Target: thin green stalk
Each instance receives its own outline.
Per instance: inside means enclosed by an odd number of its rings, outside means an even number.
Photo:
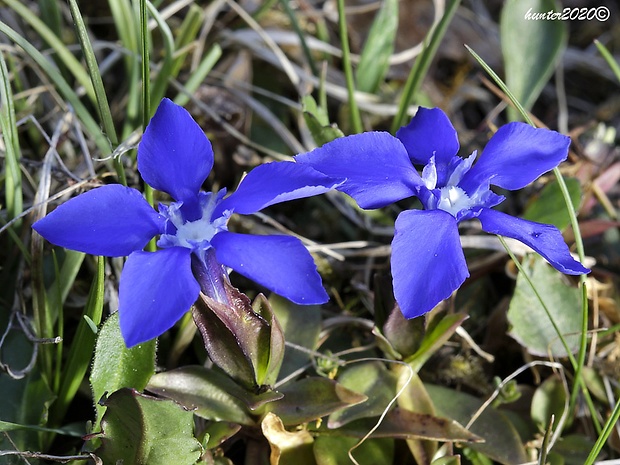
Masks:
[[[620,66],[606,47],[598,40],[593,40],[598,50],[614,73],[619,82],[620,80]]]
[[[140,26],[141,52],[142,58],[141,62],[142,80],[142,125],[144,131],[150,120],[151,111],[150,102],[150,65],[149,42],[148,16],[146,0],[139,0],[140,18]],[[144,194],[147,201],[151,206],[154,206],[154,194],[151,186],[145,183]],[[147,250],[154,252],[156,249],[156,242],[152,238],[147,245]]]
[[[68,355],[57,398],[50,410],[50,424],[55,425],[61,424],[68,407],[78,390],[90,365],[96,337],[91,328],[91,323],[99,326],[103,314],[105,269],[105,257],[97,257],[97,272],[93,280],[83,316],[80,321]]]
[[[299,38],[302,49],[307,61],[313,75],[318,77],[319,72],[310,50],[305,39],[305,35],[300,26],[294,13],[289,4],[289,0],[280,0],[280,3],[284,9],[289,18],[294,29]]]
[[[127,77],[126,81],[128,89],[127,92],[125,119],[122,130],[121,135],[122,140],[127,139],[133,132],[140,123],[141,93],[140,70],[140,64],[138,58],[140,54],[139,34],[140,28],[138,14],[137,15],[138,8],[133,9],[130,0],[108,0],[107,3],[109,5],[120,42],[125,51],[124,56],[124,60]]]
[[[0,126],[5,148],[5,171],[4,175],[5,193],[5,207],[7,211],[9,220],[15,218],[21,214],[23,210],[22,177],[19,164],[20,154],[20,150],[13,96],[8,69],[2,53],[0,53],[0,85],[2,90],[0,93]],[[19,221],[14,227],[18,228],[20,223]]]
[[[142,92],[142,126],[145,130],[149,122],[151,113],[150,108],[150,63],[149,40],[150,35],[148,27],[148,14],[146,4],[146,0],[139,0],[140,18],[140,33],[141,52]]]
[[[570,362],[577,375],[579,368],[579,363],[570,350],[567,343],[540,294],[538,292],[535,285],[528,275],[519,261],[510,249],[502,236],[497,236],[514,263],[518,270],[520,275],[525,278],[544,310],[566,352]],[[601,430],[601,426],[596,416],[596,410],[586,386],[582,378],[575,377],[575,387],[573,392],[581,389],[593,420],[595,428],[599,434]],[[569,403],[569,412],[574,410],[574,405]],[[581,344],[580,351],[581,353]]]
[[[599,436],[585,462],[584,465],[593,465],[596,459],[599,455],[608,438],[615,428],[617,423],[620,419],[620,401],[617,401],[613,411],[605,425],[602,432],[599,432]]]
[[[174,102],[179,105],[184,106],[189,102],[191,96],[195,91],[204,81],[206,77],[222,55],[222,49],[220,45],[216,43],[210,49],[197,67],[192,73],[183,86],[182,91],[175,97]]]
[[[546,430],[544,435],[542,444],[540,448],[540,453],[538,459],[538,465],[544,465],[547,463],[547,459],[549,443],[551,438],[554,424],[555,416],[552,414],[550,419]]]
[[[588,306],[584,291],[582,302],[582,331],[580,335],[580,344],[579,348],[578,359],[574,361],[573,366],[575,373],[574,387],[571,393],[570,405],[571,411],[576,404],[578,392],[580,388],[585,392],[587,391],[582,379],[582,372],[585,361],[587,341]],[[582,263],[585,261],[585,254],[578,221],[571,199],[570,194],[560,170],[556,167],[553,171],[563,196],[566,205],[574,235],[575,242],[579,258]],[[466,46],[468,50],[480,64],[510,100],[514,106],[519,112],[527,123],[535,127],[535,125],[524,108],[511,92],[503,81],[497,75],[470,47]],[[585,275],[580,275],[580,283],[583,289],[585,287],[586,279]],[[598,423],[594,414],[593,419],[597,425]]]
[[[252,17],[256,20],[257,20],[264,14],[274,6],[278,1],[279,0],[267,0],[262,3],[262,4],[253,14],[252,12]]]
[[[352,128],[352,132],[359,133],[363,132],[363,127],[361,117],[355,96],[355,87],[350,55],[344,0],[337,0],[339,27],[339,33],[341,41],[342,51],[342,59],[346,82],[350,115]]]
[[[167,24],[158,11],[153,7],[151,3],[147,1],[146,5],[151,15],[157,24],[162,35],[164,50],[163,60],[153,84],[150,97],[151,102],[151,106],[155,107],[164,96],[170,80],[172,70],[174,63],[173,58],[175,51],[174,39],[171,31]]]
[[[460,3],[460,0],[451,0],[448,5],[442,18],[434,29],[430,33],[430,39],[422,52],[417,58],[411,70],[405,85],[399,104],[399,108],[391,126],[391,132],[395,133],[405,122],[407,115],[408,108],[412,100],[417,93],[427,73],[431,63],[451,21]]]
[[[56,394],[60,388],[62,368],[63,341],[64,339],[64,311],[63,304],[61,300],[62,292],[59,278],[55,282],[55,292],[53,296],[49,295],[48,300],[52,305],[58,309],[57,320],[57,336],[59,340],[55,347],[56,351],[55,369],[53,371],[53,382],[52,389]],[[53,259],[55,276],[60,277],[60,270],[56,254],[53,254]]]
[[[69,5],[71,13],[79,39],[81,48],[95,93],[97,105],[104,130],[113,147],[118,146],[118,140],[107,97],[97,61],[89,38],[88,33],[76,0],[69,0]],[[123,185],[127,185],[126,177],[120,157],[113,157],[114,166],[120,181]]]
[[[517,258],[510,249],[504,238],[498,235],[497,237],[515,264],[519,272],[520,276],[523,276],[529,284],[537,299],[540,303],[564,348],[573,367],[576,367],[577,363],[561,331],[555,321],[546,304],[539,293],[534,283]]]
[[[197,36],[205,19],[205,12],[195,4],[191,4],[182,24],[178,28],[175,40],[175,48],[178,52],[175,57],[171,72],[171,76],[176,78],[181,70],[192,47],[192,43],[197,42]]]

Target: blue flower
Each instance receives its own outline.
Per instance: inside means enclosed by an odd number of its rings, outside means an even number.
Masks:
[[[247,175],[233,194],[225,198],[225,189],[216,193],[202,192],[201,187],[213,167],[213,152],[210,142],[186,110],[164,98],[146,129],[138,150],[138,168],[144,180],[154,188],[169,194],[174,202],[155,211],[137,190],[119,185],[107,185],[89,191],[70,200],[33,225],[34,229],[53,244],[91,254],[115,257],[128,255],[121,277],[119,289],[119,310],[121,331],[128,347],[156,337],[172,327],[197,299],[200,291],[223,303],[229,303],[223,284],[227,278],[226,266],[298,304],[319,304],[329,300],[312,258],[298,239],[287,236],[258,236],[229,232],[227,224],[232,213],[251,214],[276,203],[323,193],[334,187],[337,183],[306,165],[289,162],[275,162],[258,166]],[[150,240],[159,234],[158,250],[152,253],[142,250]]]
[[[523,220],[492,209],[505,199],[490,189],[491,184],[509,190],[521,189],[567,158],[570,139],[556,132],[516,122],[502,126],[491,139],[475,164],[476,152],[464,159],[457,155],[459,148],[457,133],[442,110],[420,108],[408,126],[402,127],[394,137],[386,132],[369,132],[337,139],[307,154],[298,155],[296,159],[331,177],[346,180],[337,189],[347,193],[364,209],[379,208],[408,197],[417,196],[425,210],[407,210],[399,214],[395,224],[391,263],[394,293],[403,314],[410,318],[426,313],[453,293],[469,275],[458,232],[458,222],[477,218],[486,232],[517,239],[537,252],[559,271],[568,274],[582,274],[590,271],[572,258],[559,230],[555,226]],[[424,165],[421,176],[413,165]]]

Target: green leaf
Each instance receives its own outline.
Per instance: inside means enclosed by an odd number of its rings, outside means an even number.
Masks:
[[[258,351],[263,352],[264,356],[259,358],[259,363],[255,368],[257,386],[270,386],[276,383],[284,355],[285,349],[285,340],[283,331],[271,307],[270,303],[263,294],[259,294],[254,301],[252,306],[255,312],[267,322],[269,326],[269,344],[264,346],[259,345]]]
[[[523,215],[524,219],[541,223],[551,224],[557,227],[558,229],[563,230],[570,224],[570,218],[561,188],[556,179],[546,185],[542,190],[540,194],[526,209]],[[567,178],[565,181],[573,205],[577,211],[581,203],[582,193],[580,183],[576,178]]]
[[[552,415],[555,417],[554,424],[555,426],[567,406],[567,392],[560,379],[556,376],[552,376],[546,380],[538,387],[534,393],[531,404],[531,417],[538,425],[543,430],[547,428]]]
[[[233,436],[241,430],[241,425],[235,423],[211,421],[207,423],[203,433],[206,439],[205,447],[208,449],[213,449],[221,445],[225,441]]]
[[[500,36],[505,68],[506,84],[518,101],[522,104],[525,109],[530,109],[538,97],[553,72],[557,62],[566,47],[567,35],[567,25],[565,21],[542,20],[527,19],[533,14],[561,10],[556,0],[507,0],[504,5],[501,16],[500,25]],[[511,121],[519,118],[517,111],[509,107],[508,111]]]
[[[216,421],[224,421],[254,426],[255,422],[251,415],[250,410],[254,410],[269,402],[279,399],[282,395],[273,391],[256,394],[241,387],[230,378],[220,371],[199,366],[186,366],[177,369],[156,374],[151,379],[147,387],[149,391],[174,400],[189,409],[193,409],[197,415],[203,418]]]
[[[482,443],[469,443],[467,447],[484,454],[503,465],[513,465],[525,463],[529,460],[518,432],[502,413],[491,407],[487,407],[468,430],[486,441]],[[480,399],[465,393],[439,386],[427,384],[426,387],[434,403],[438,415],[453,419],[462,424],[467,424],[483,403]]]
[[[431,462],[431,465],[459,465],[461,464],[461,460],[460,455],[449,455],[451,456],[446,456],[440,457],[436,459]]]
[[[565,435],[557,441],[553,448],[553,452],[560,455],[565,458],[566,465],[583,465],[586,461],[588,454],[592,448],[593,442],[588,438],[583,435],[578,435]]]
[[[446,341],[451,337],[457,329],[468,317],[466,314],[460,313],[444,316],[439,322],[437,318],[431,321],[427,328],[423,339],[417,351],[405,360],[413,369],[416,373],[432,355],[443,346]]]
[[[342,386],[364,395],[368,398],[364,403],[331,414],[328,423],[329,428],[338,428],[351,421],[362,418],[375,417],[381,415],[395,396],[396,388],[396,380],[381,362],[363,362],[347,367],[339,372],[338,381]]]
[[[582,311],[580,291],[566,284],[564,276],[550,266],[540,257],[532,255],[523,264],[525,270],[545,305],[543,306],[525,277],[518,275],[515,291],[511,300],[507,316],[511,327],[509,334],[525,347],[529,353],[538,356],[546,356],[550,353],[557,357],[567,357],[567,352],[559,336],[550,320],[552,318],[562,337],[566,342],[570,351],[574,353],[578,350]]]
[[[142,395],[132,389],[123,389],[111,395],[105,402],[107,409],[101,423],[102,428],[101,445],[95,453],[107,464],[122,463],[136,465],[190,465],[196,463],[202,452],[202,447],[193,434],[193,414],[171,401],[158,399]]]
[[[279,416],[285,425],[297,425],[315,420],[331,413],[365,401],[367,397],[351,390],[332,380],[320,377],[309,377],[282,386],[278,391],[285,396],[281,399],[266,406],[267,410]]]
[[[334,124],[330,125],[327,113],[325,108],[319,107],[314,99],[311,95],[307,95],[302,98],[302,106],[304,119],[316,144],[319,146],[338,138],[344,136],[341,130]]]
[[[9,422],[0,420],[0,432],[5,432],[21,430],[30,430],[34,431],[50,433],[59,434],[80,438],[84,436],[84,432],[78,432],[68,429],[52,428],[48,428],[35,425],[26,425],[14,423]]]
[[[276,294],[271,294],[269,298],[273,312],[275,313],[284,334],[284,338],[287,342],[313,351],[316,347],[321,329],[321,320],[320,306],[316,305],[298,305]],[[280,378],[284,378],[309,363],[311,359],[311,355],[287,344],[279,376]]]
[[[125,344],[120,331],[118,313],[113,313],[105,322],[99,332],[90,379],[94,399],[97,404],[97,421],[101,421],[101,416],[105,408],[97,402],[108,393],[113,393],[122,388],[133,388],[139,390],[144,389],[148,381],[155,371],[155,358],[156,344],[155,340],[140,344],[128,349]]]
[[[416,413],[400,408],[394,408],[383,417],[380,424],[376,428],[377,418],[365,418],[351,422],[334,430],[318,429],[320,433],[329,434],[329,431],[334,431],[334,434],[350,436],[361,438],[365,436],[372,430],[372,437],[383,438],[394,438],[410,440],[415,439],[421,439],[448,442],[466,442],[471,443],[482,442],[482,438],[464,428],[463,426],[453,419],[425,414]]]
[[[360,440],[353,438],[330,436],[318,436],[314,442],[314,452],[317,465],[335,465],[352,463],[349,457],[349,450],[355,446]],[[389,464],[394,462],[394,440],[387,438],[377,438],[375,439],[369,439],[365,441],[351,452],[359,465],[366,465]]]
[[[389,59],[394,49],[394,43],[398,27],[399,11],[398,0],[385,0],[378,12],[369,31],[369,33],[362,51],[356,74],[357,89],[364,92],[375,93],[378,89],[384,77],[389,69]]]
[[[618,81],[620,81],[620,66],[611,53],[599,40],[593,40],[599,52],[605,60],[610,68],[614,73]]]

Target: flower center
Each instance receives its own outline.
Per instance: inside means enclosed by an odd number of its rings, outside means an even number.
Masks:
[[[199,194],[199,203],[201,211],[201,216],[192,222],[186,220],[181,209],[183,202],[174,202],[168,206],[160,205],[159,209],[161,214],[165,217],[167,222],[166,233],[161,235],[156,245],[163,248],[174,247],[184,247],[190,249],[201,257],[205,251],[211,247],[210,241],[217,233],[227,230],[227,222],[232,212],[225,212],[218,218],[212,218],[215,208],[225,194],[225,190],[221,190],[217,194],[201,192]]]
[[[437,208],[445,211],[456,217],[458,213],[469,208],[474,205],[475,202],[471,199],[463,189],[457,186],[447,186],[440,189],[440,197],[437,204]]]

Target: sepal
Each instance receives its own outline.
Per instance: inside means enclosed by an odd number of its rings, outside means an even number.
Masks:
[[[267,300],[261,296],[257,300],[253,309],[250,299],[226,281],[224,285],[228,298],[229,305],[219,302],[201,293],[193,309],[194,320],[201,333],[208,354],[212,361],[228,375],[246,388],[259,392],[269,389],[268,384],[275,382],[284,354],[284,335]]]

